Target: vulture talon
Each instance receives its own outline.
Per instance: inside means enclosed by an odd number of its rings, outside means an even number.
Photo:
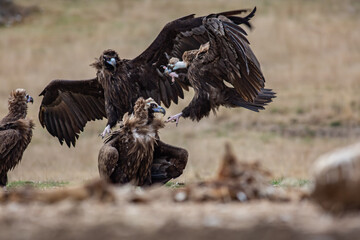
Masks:
[[[166,123],[171,122],[175,122],[176,124],[176,126],[178,126],[179,120],[182,115],[182,113],[179,113],[170,117],[166,120]]]
[[[111,133],[111,129],[110,125],[107,125],[102,133],[98,135],[102,137],[102,139],[107,135]]]
[[[171,76],[171,78],[172,86],[175,82],[175,78],[178,78],[180,76],[175,72],[171,72],[170,71],[169,76]]]

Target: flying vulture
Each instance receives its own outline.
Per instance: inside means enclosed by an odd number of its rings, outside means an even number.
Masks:
[[[238,10],[213,14],[206,17],[197,17],[193,14],[178,19],[166,24],[157,37],[146,50],[134,59],[121,59],[114,50],[106,50],[92,66],[97,70],[96,78],[86,80],[52,80],[39,95],[44,97],[40,106],[39,117],[41,125],[47,129],[50,134],[58,138],[62,145],[64,141],[68,146],[75,145],[76,140],[88,121],[104,118],[108,119],[106,127],[102,133],[103,138],[120,120],[126,112],[132,111],[135,101],[140,97],[153,99],[159,104],[169,107],[173,101],[176,105],[179,99],[184,97],[183,90],[187,90],[191,87],[195,88],[196,96],[200,95],[200,101],[193,101],[191,107],[191,113],[184,112],[183,117],[189,116],[193,119],[199,119],[208,114],[210,110],[222,105],[229,107],[240,106],[256,111],[272,99],[273,94],[270,90],[264,89],[264,78],[261,72],[259,64],[249,47],[244,30],[237,25],[243,24],[251,27],[249,20],[253,17],[256,7],[250,14],[244,17],[235,16],[248,11],[246,10]],[[180,59],[185,52],[192,50],[197,51],[209,41],[209,52],[214,52],[219,66],[213,69],[213,64],[206,64],[199,66],[201,61],[196,60],[185,69],[178,69],[179,65],[166,67],[171,57]],[[218,27],[222,31],[209,30],[210,21],[216,22]],[[219,81],[219,77],[235,87],[226,89]],[[192,70],[196,66],[200,67],[198,75]],[[229,99],[224,99],[224,94],[229,94]],[[201,79],[210,75],[215,75],[208,79]],[[203,92],[196,89],[205,87]],[[200,54],[196,54],[197,59],[201,58]],[[219,97],[213,96],[220,93]],[[223,33],[223,37],[217,35]],[[216,46],[212,43],[216,42]]]
[[[7,182],[7,172],[15,167],[21,160],[24,152],[31,140],[32,136],[32,130],[34,126],[33,120],[25,119],[27,112],[27,103],[29,102],[33,103],[33,99],[31,96],[27,95],[25,89],[17,89],[12,91],[10,97],[8,101],[8,106],[9,112],[0,122],[0,186],[6,186]]]
[[[207,32],[210,40],[197,49],[185,51],[182,56],[183,62],[176,57],[171,58],[167,67],[164,67],[164,73],[172,77],[173,83],[179,76],[175,70],[186,69],[186,76],[189,83],[194,89],[195,94],[188,106],[184,108],[182,112],[169,118],[168,121],[176,121],[177,124],[180,117],[189,118],[198,121],[205,116],[208,116],[211,110],[214,111],[221,105],[227,107],[243,107],[253,111],[258,111],[261,109],[275,97],[275,93],[270,89],[264,89],[265,80],[260,68],[260,64],[250,48],[249,43],[246,37],[246,32],[240,27],[235,24],[228,18],[222,15],[215,15],[213,14],[203,18],[202,26]]]
[[[136,101],[132,114],[126,113],[123,118],[120,129],[115,131],[105,140],[105,144],[100,150],[98,158],[98,165],[100,177],[110,182],[122,184],[129,183],[140,186],[159,182],[164,183],[171,179],[180,175],[185,167],[187,160],[187,151],[183,149],[174,147],[161,142],[158,136],[158,130],[164,127],[164,122],[154,117],[154,113],[159,112],[165,114],[165,109],[160,106],[151,98],[146,99],[140,98]]]

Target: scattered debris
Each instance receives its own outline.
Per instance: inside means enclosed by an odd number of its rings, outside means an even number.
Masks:
[[[20,6],[16,4],[11,0],[0,0],[0,26],[10,26],[16,23],[23,22],[24,18],[34,13],[39,12],[39,8],[35,6],[26,7]]]
[[[112,190],[110,185],[105,182],[101,180],[95,180],[87,183],[81,186],[47,190],[46,191],[37,189],[31,186],[27,186],[17,189],[7,190],[0,192],[0,203],[7,203],[12,202],[23,203],[27,203],[35,201],[50,204],[59,202],[64,200],[81,201],[92,199],[94,199],[100,202],[115,202],[115,196]]]
[[[156,186],[146,188],[134,187],[130,185],[127,185],[130,189],[126,195],[124,195],[124,191],[120,192],[117,188],[116,190],[116,194],[117,192],[118,199],[123,198],[123,200],[125,196],[126,203],[127,202],[139,204],[146,204],[152,202],[161,201],[165,202],[168,201],[172,201],[172,194],[171,196],[172,191],[169,189],[161,187],[162,185],[160,184],[154,185]]]
[[[226,144],[225,149],[225,153],[222,164],[216,179],[196,184],[190,185],[176,192],[173,199],[180,202],[188,200],[195,201],[205,201],[209,200],[226,202],[235,201],[245,202],[254,199],[264,199],[285,201],[289,199],[281,189],[275,187],[270,184],[270,173],[262,168],[258,162],[253,163],[239,162],[233,154],[230,145]]]
[[[360,143],[359,143],[340,149],[334,151],[319,157],[319,158],[315,163],[313,169],[313,173],[315,180],[314,188],[312,194],[312,198],[320,204],[324,208],[331,211],[340,211],[354,209],[360,209],[360,194],[359,190],[360,184]]]

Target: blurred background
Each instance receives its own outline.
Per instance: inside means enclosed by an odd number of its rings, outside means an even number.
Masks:
[[[170,144],[185,148],[189,151],[189,160],[185,172],[177,181],[191,182],[209,178],[216,173],[226,142],[230,142],[239,159],[245,161],[259,161],[274,174],[273,179],[291,178],[308,181],[311,164],[319,155],[331,149],[356,142],[360,137],[360,2],[356,0],[270,0],[196,0],[169,1],[165,0],[16,0],[17,5],[35,7],[36,11],[27,17],[1,23],[0,34],[0,118],[7,114],[7,100],[11,89],[24,88],[34,97],[35,103],[29,106],[28,116],[36,121],[33,140],[24,154],[22,162],[9,175],[9,181],[64,181],[72,183],[81,182],[98,176],[97,157],[103,140],[97,135],[105,128],[105,121],[89,122],[74,148],[63,146],[40,125],[37,116],[41,98],[37,96],[52,79],[87,79],[95,76],[95,70],[88,65],[107,48],[115,49],[122,58],[134,58],[150,44],[168,21],[190,14],[205,15],[210,13],[257,6],[257,12],[252,21],[254,30],[247,30],[252,48],[259,60],[266,79],[266,86],[277,92],[277,98],[263,111],[257,114],[244,109],[221,109],[218,113],[198,123],[182,119],[178,127],[169,123],[160,133],[161,139]],[[179,112],[191,100],[192,92],[178,105],[172,105],[167,112],[168,116]]]

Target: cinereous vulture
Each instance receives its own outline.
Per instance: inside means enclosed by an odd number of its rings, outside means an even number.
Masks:
[[[191,50],[198,50],[200,46],[210,41],[218,41],[219,37],[215,38],[205,26],[212,19],[221,23],[223,28],[226,24],[227,33],[231,31],[233,39],[219,42],[216,48],[225,48],[219,52],[229,54],[228,48],[233,48],[232,55],[219,57],[232,57],[226,61],[221,62],[217,70],[222,67],[230,67],[227,72],[236,71],[227,75],[219,73],[214,73],[217,77],[222,76],[236,88],[228,91],[232,94],[238,94],[231,103],[215,102],[215,107],[219,105],[232,106],[243,106],[255,111],[262,108],[273,96],[271,90],[264,90],[264,79],[257,61],[250,49],[243,30],[238,25],[243,24],[250,27],[249,20],[254,16],[255,8],[250,14],[244,17],[235,16],[248,11],[246,10],[237,10],[213,14],[206,17],[197,17],[193,14],[178,19],[166,24],[159,34],[146,50],[134,59],[121,59],[114,50],[106,50],[92,66],[97,70],[96,78],[86,80],[52,80],[39,95],[44,96],[40,107],[39,118],[41,125],[47,129],[50,134],[58,138],[61,145],[64,141],[68,146],[75,145],[76,140],[88,121],[105,118],[109,119],[107,125],[101,135],[105,137],[122,117],[125,113],[133,110],[134,103],[140,97],[154,99],[158,104],[163,103],[165,107],[169,107],[172,101],[177,104],[179,99],[184,97],[184,90],[188,90],[190,86],[196,88],[194,81],[189,81],[186,69],[182,69],[181,75],[174,82],[170,76],[178,73],[166,67],[169,61],[169,56],[180,59],[185,52]],[[206,115],[210,108],[214,107],[209,105],[209,101],[200,101],[196,107],[201,111],[194,111],[193,115],[200,115],[192,118],[197,120]],[[212,86],[216,93],[225,88],[216,82]],[[203,81],[207,84],[208,80],[195,78],[199,81]],[[227,44],[241,44],[235,47]],[[212,71],[209,66],[205,65],[207,70]],[[242,78],[239,80],[239,70]],[[220,90],[216,89],[220,85]]]
[[[159,112],[165,114],[165,109],[160,106],[151,98],[146,99],[140,98],[136,101],[132,114],[126,113],[121,123],[120,129],[111,133],[100,150],[98,158],[98,165],[100,177],[110,182],[123,184],[130,183],[140,186],[159,182],[164,183],[171,179],[180,176],[187,162],[187,151],[183,149],[174,147],[161,142],[158,136],[158,130],[164,127],[164,122],[160,119],[156,118],[153,114]]]
[[[181,69],[186,69],[186,76],[191,87],[193,87],[195,94],[188,106],[184,108],[182,112],[169,118],[168,121],[174,121],[178,123],[180,117],[188,118],[198,121],[205,116],[208,116],[211,110],[215,112],[220,106],[231,107],[243,107],[253,111],[258,111],[261,109],[275,97],[275,93],[270,89],[264,89],[265,79],[261,71],[259,63],[249,46],[245,31],[239,26],[235,24],[228,18],[222,15],[215,15],[213,14],[203,18],[202,26],[208,34],[209,38],[208,42],[202,45],[197,49],[185,51],[182,56],[183,62],[175,57],[170,58],[168,66],[165,69],[164,73],[172,77],[173,83],[180,75],[175,72]]]
[[[31,96],[27,95],[25,89],[17,89],[12,91],[10,97],[8,101],[8,108],[9,112],[0,122],[0,186],[6,186],[7,182],[7,172],[15,167],[21,160],[24,152],[31,140],[32,136],[32,131],[34,124],[32,120],[26,119],[27,111],[27,103],[33,103],[33,99]]]

